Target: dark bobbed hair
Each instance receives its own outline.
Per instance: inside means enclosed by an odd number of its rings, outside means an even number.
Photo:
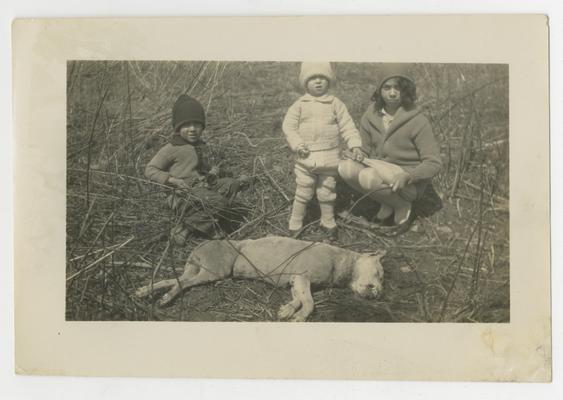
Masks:
[[[384,83],[388,80],[394,78],[398,79],[398,84],[400,92],[401,98],[401,106],[406,110],[412,109],[415,105],[417,97],[416,92],[416,87],[415,83],[411,80],[400,76],[392,77],[387,79],[383,82],[381,82],[377,90],[372,94],[371,100],[375,102],[376,110],[380,110],[385,107],[385,103],[381,95],[381,89]]]

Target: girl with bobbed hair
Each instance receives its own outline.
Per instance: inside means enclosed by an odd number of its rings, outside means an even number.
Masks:
[[[357,191],[368,195],[381,205],[376,217],[381,222],[393,216],[394,225],[402,225],[410,221],[412,203],[422,196],[431,179],[438,174],[442,166],[438,144],[435,139],[430,122],[416,105],[416,85],[411,74],[412,66],[408,64],[386,64],[381,70],[377,88],[372,97],[373,102],[368,107],[361,120],[359,129],[362,141],[362,148],[365,158],[360,162],[350,159],[341,160],[338,167],[339,174],[346,183]]]

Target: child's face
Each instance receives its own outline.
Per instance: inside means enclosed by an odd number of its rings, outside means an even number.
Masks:
[[[381,96],[386,105],[391,106],[399,106],[401,103],[401,96],[399,84],[399,79],[395,78],[391,78],[386,80],[382,86],[381,91]]]
[[[312,77],[307,81],[306,88],[307,92],[313,96],[318,97],[323,95],[327,93],[329,86],[329,81],[325,76],[317,75]]]
[[[203,131],[203,125],[198,122],[187,122],[179,128],[179,135],[189,143],[193,144],[198,143],[200,139]]]

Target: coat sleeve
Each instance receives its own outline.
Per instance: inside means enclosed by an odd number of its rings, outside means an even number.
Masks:
[[[353,148],[362,146],[362,141],[359,133],[355,126],[354,122],[347,109],[344,103],[340,99],[335,98],[334,102],[337,121],[339,129],[343,139],[346,143],[348,148],[352,149]]]
[[[420,155],[421,163],[414,169],[410,172],[411,178],[411,184],[421,180],[432,178],[438,174],[442,166],[442,164],[439,147],[435,138],[433,132],[430,122],[425,118],[426,120],[421,129],[417,132],[413,138],[413,141]]]
[[[359,131],[360,136],[361,140],[361,150],[368,156],[372,156],[371,152],[373,144],[371,133],[371,129],[373,129],[369,120],[369,113],[370,107],[363,115],[360,122]]]
[[[165,146],[160,149],[147,165],[145,169],[145,177],[152,181],[162,184],[166,183],[170,175],[169,171],[171,166],[173,162],[170,157],[168,148],[169,147]]]
[[[287,112],[283,121],[282,128],[289,146],[291,150],[295,152],[300,144],[305,143],[301,137],[298,132],[300,116],[301,116],[301,108],[300,103],[301,102],[297,101],[289,108]]]

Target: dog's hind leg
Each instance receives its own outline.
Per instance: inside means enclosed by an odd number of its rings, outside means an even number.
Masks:
[[[163,289],[167,289],[176,286],[178,283],[178,281],[187,280],[195,276],[200,272],[200,268],[196,266],[192,265],[188,263],[185,267],[183,274],[177,279],[176,278],[163,280],[155,283],[151,285],[151,284],[145,286],[140,288],[136,292],[136,296],[141,298],[147,296],[152,293],[155,293]]]
[[[292,298],[290,302],[280,308],[278,315],[280,319],[287,319],[291,318],[291,321],[300,322],[304,322],[314,309],[314,304],[310,289],[310,283],[309,279],[301,275],[296,275],[290,279]]]
[[[173,300],[185,289],[195,286],[224,279],[229,276],[230,271],[215,271],[194,265],[190,265],[185,271],[183,275],[177,279],[171,279],[175,283],[172,287],[158,302],[159,306],[164,306],[169,304]]]
[[[138,288],[135,293],[137,297],[142,298],[147,296],[152,293],[154,293],[163,289],[166,289],[175,285],[177,281],[174,279],[169,279],[161,281],[151,284]]]

